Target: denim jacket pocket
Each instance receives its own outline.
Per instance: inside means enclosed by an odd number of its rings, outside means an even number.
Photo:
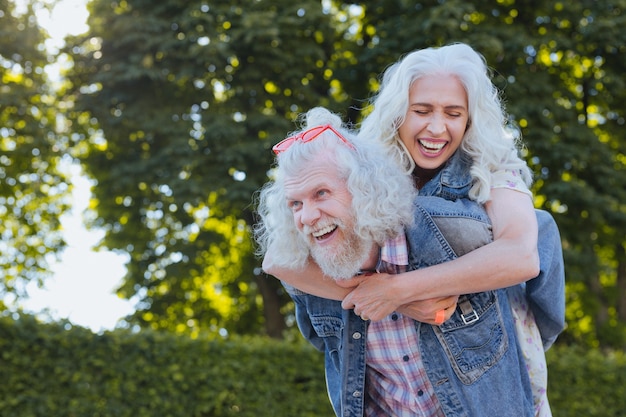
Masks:
[[[434,328],[435,333],[450,360],[451,365],[461,382],[465,384],[472,384],[499,361],[507,351],[509,343],[502,315],[499,306],[496,291],[489,291],[466,296],[470,312],[462,312],[459,307],[451,318],[442,325]]]
[[[325,346],[325,352],[328,358],[330,358],[336,370],[340,371],[340,354],[342,342],[343,321],[342,318],[326,315],[319,315],[315,316],[311,315],[311,325],[318,336],[323,339]]]

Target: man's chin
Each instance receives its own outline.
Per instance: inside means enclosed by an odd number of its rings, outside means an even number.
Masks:
[[[352,270],[351,272],[341,271],[326,271],[322,269],[325,275],[331,278],[336,281],[347,281],[353,278],[358,274],[359,270],[360,269]]]
[[[374,243],[358,239],[357,237],[348,235],[340,244],[319,246],[315,246],[311,248],[311,253],[312,257],[322,270],[324,274],[337,281],[350,279],[357,275],[361,268],[369,259]]]
[[[347,275],[343,272],[342,271],[341,275],[337,275],[333,276],[325,273],[325,275],[329,276],[330,277],[334,280],[339,282],[343,281],[347,281],[353,278],[358,274],[359,270],[360,269],[357,269]]]
[[[360,270],[360,266],[363,262],[347,262],[338,260],[334,257],[317,257],[313,256],[313,258],[326,276],[338,281],[352,279]]]

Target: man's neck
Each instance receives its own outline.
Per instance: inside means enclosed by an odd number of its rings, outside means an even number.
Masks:
[[[374,243],[370,252],[370,255],[367,261],[361,266],[361,270],[364,271],[370,271],[374,272],[378,264],[380,255],[380,248],[378,245]]]

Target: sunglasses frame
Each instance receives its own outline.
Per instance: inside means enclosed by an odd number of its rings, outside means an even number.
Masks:
[[[351,149],[355,150],[354,146],[339,132],[329,124],[317,126],[289,137],[281,141],[272,147],[273,152],[277,155],[287,150],[294,143],[300,141],[303,143],[311,142],[318,137],[324,132],[328,130],[332,131],[339,139]]]

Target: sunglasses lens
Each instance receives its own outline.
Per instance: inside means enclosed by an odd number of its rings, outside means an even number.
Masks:
[[[309,142],[313,140],[326,130],[330,128],[330,126],[326,125],[328,126],[320,126],[312,128],[302,133],[301,138],[302,142],[304,143]]]
[[[290,137],[283,140],[272,147],[273,152],[277,155],[282,152],[288,149],[295,140],[296,140],[295,137]]]
[[[286,151],[294,142],[301,141],[304,143],[310,142],[327,130],[331,130],[336,136],[350,148],[354,149],[354,146],[349,142],[337,131],[333,127],[329,125],[324,125],[315,127],[296,135],[287,138],[283,140],[277,144],[273,146],[272,151],[277,155],[282,152]]]

